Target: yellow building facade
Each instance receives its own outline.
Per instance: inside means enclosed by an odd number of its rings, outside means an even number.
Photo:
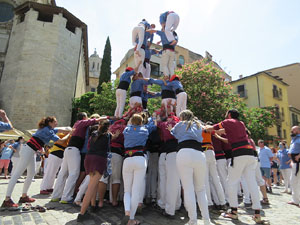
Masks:
[[[276,125],[272,127],[267,129],[267,134],[271,136],[278,137],[280,139],[284,139],[290,142],[290,138],[291,120],[289,111],[288,94],[288,84],[286,83],[280,78],[272,76],[269,72],[260,72],[253,75],[242,78],[231,82],[233,92],[239,94],[244,101],[248,107],[275,107]]]
[[[300,73],[300,63],[292,63],[294,64],[290,64],[266,70],[268,72],[273,76],[282,78],[283,80],[289,84],[288,91],[288,99],[290,111],[291,126],[293,126],[300,125],[299,120],[300,122],[300,106],[299,95]]]

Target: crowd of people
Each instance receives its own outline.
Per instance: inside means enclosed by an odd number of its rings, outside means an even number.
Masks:
[[[293,127],[291,133],[293,137],[289,149],[283,140],[279,145],[280,150],[274,155],[269,148],[265,147],[263,139],[258,141],[258,152],[249,132],[243,122],[239,120],[239,112],[235,109],[227,110],[224,120],[214,124],[208,121],[200,121],[190,110],[186,110],[186,94],[178,76],[174,75],[172,64],[167,62],[163,80],[157,80],[147,77],[145,70],[149,67],[147,58],[148,42],[154,32],[159,34],[163,43],[163,57],[168,57],[171,61],[177,39],[173,34],[179,23],[179,16],[173,12],[166,12],[160,16],[162,31],[154,31],[155,25],[144,20],[133,29],[133,40],[135,47],[136,68],[129,68],[122,74],[117,92],[117,107],[114,116],[101,116],[94,114],[89,118],[86,112],[78,112],[78,118],[72,128],[57,129],[57,119],[52,116],[43,118],[39,121],[37,130],[26,143],[21,138],[18,145],[5,143],[4,159],[0,163],[7,169],[7,157],[12,155],[20,160],[13,162],[13,169],[2,208],[13,209],[20,207],[10,198],[19,177],[27,170],[26,177],[19,203],[31,203],[36,200],[28,196],[28,191],[35,173],[36,154],[51,141],[53,144],[49,152],[40,189],[41,195],[51,195],[51,201],[63,204],[74,204],[81,207],[76,221],[82,222],[91,218],[88,208],[93,212],[104,206],[104,195],[109,190],[109,202],[116,208],[122,200],[124,205],[124,217],[121,224],[132,225],[141,223],[135,218],[137,211],[141,211],[144,203],[150,204],[168,218],[174,218],[177,211],[183,206],[188,213],[190,225],[197,224],[197,202],[200,209],[204,224],[211,224],[209,210],[221,210],[225,218],[238,219],[238,196],[243,194],[245,206],[251,204],[254,211],[253,219],[256,223],[263,224],[268,223],[260,216],[261,204],[269,204],[267,193],[272,191],[270,178],[272,161],[277,161],[283,178],[286,192],[292,191],[292,204],[299,206],[300,202],[299,160],[300,156],[300,130],[298,126]],[[147,110],[147,94],[161,96],[163,105],[151,115]],[[0,132],[14,128],[4,111],[0,109]],[[123,115],[127,90],[131,83],[130,107]],[[150,93],[146,87],[152,84],[161,85],[161,94]]]

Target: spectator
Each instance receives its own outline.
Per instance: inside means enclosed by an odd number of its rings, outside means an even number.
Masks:
[[[283,177],[284,181],[285,189],[283,192],[284,193],[291,193],[289,192],[288,191],[289,186],[291,190],[290,184],[291,172],[292,172],[291,165],[291,159],[288,155],[288,149],[287,151],[285,142],[280,142],[279,145],[279,150],[277,154],[277,156],[280,162],[280,171]]]
[[[5,111],[1,109],[0,110],[0,119],[3,121],[0,121],[0,132],[4,132],[4,131],[12,129],[13,127],[10,121],[7,116]]]
[[[266,147],[264,144],[264,140],[258,140],[258,145],[260,149],[259,152],[259,158],[261,166],[260,168],[262,173],[262,175],[266,183],[268,192],[272,193],[271,182],[271,163],[273,159],[273,154],[270,148]]]

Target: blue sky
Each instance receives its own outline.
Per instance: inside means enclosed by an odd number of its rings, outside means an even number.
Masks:
[[[236,80],[240,74],[246,76],[267,69],[297,62],[300,62],[300,1],[296,0],[198,0],[156,0],[150,1],[138,0],[112,0],[108,1],[100,0],[56,0],[57,5],[65,8],[88,25],[89,54],[91,55],[96,47],[98,53],[102,58],[106,37],[110,37],[112,48],[112,72],[117,68],[128,49],[132,48],[131,41],[131,32],[133,27],[144,18],[153,23],[160,29],[159,20],[160,13],[171,10],[179,14],[180,18],[180,23],[177,31],[180,45],[204,56],[206,51],[210,52],[216,62]],[[156,36],[155,42],[159,40]]]

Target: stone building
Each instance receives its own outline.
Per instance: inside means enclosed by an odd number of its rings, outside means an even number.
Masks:
[[[87,91],[96,92],[97,90],[98,85],[99,81],[99,77],[101,68],[102,60],[97,53],[96,48],[94,52],[89,58],[89,87]]]
[[[37,123],[40,118],[48,115],[54,115],[58,120],[60,126],[66,126],[70,124],[71,119],[72,99],[80,96],[86,92],[89,82],[88,78],[89,72],[87,37],[87,26],[72,14],[65,9],[57,6],[54,0],[39,0],[34,2],[9,0],[0,0],[0,107],[5,110],[16,128],[23,130],[35,128]]]

